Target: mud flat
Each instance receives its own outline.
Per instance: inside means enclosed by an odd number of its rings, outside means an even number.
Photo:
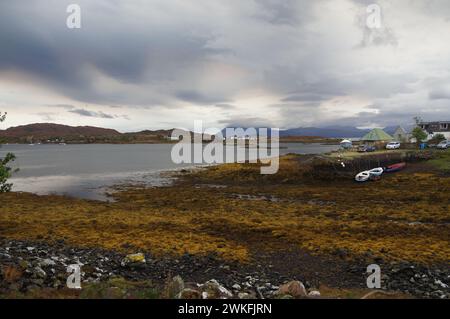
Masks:
[[[203,283],[214,278],[234,294],[245,293],[254,298],[271,297],[277,287],[288,281],[300,280],[308,290],[319,289],[323,297],[360,297],[366,293],[366,266],[375,262],[382,267],[382,288],[394,297],[449,298],[450,251],[450,176],[438,166],[429,164],[436,160],[434,155],[408,156],[408,167],[402,172],[384,176],[380,181],[361,184],[353,183],[354,172],[366,165],[374,165],[377,160],[388,163],[399,159],[385,157],[362,162],[347,158],[345,167],[335,157],[290,155],[282,158],[279,174],[261,176],[257,164],[228,164],[181,174],[175,183],[166,187],[128,187],[114,194],[115,202],[108,203],[55,196],[40,196],[24,193],[1,194],[0,221],[2,280],[2,295],[29,294],[29,288],[59,291],[64,288],[62,277],[55,283],[51,268],[44,270],[46,278],[36,278],[35,269],[41,259],[77,257],[91,269],[84,279],[88,285],[114,282],[106,289],[117,288],[114,277],[136,283],[135,291],[157,291],[141,297],[172,297],[161,293],[170,278],[179,275],[187,282]],[[132,253],[143,253],[147,258],[143,267],[131,271],[121,268],[121,260]],[[67,293],[73,298],[87,295]],[[138,286],[145,280],[152,281],[144,286]],[[56,275],[65,269],[54,269]],[[31,283],[29,279],[43,279]],[[26,247],[38,248],[30,251]]]

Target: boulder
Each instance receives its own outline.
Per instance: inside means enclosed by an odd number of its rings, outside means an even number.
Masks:
[[[137,267],[145,265],[146,263],[145,255],[142,253],[137,253],[135,254],[131,254],[126,256],[121,262],[121,266],[124,267]]]
[[[238,298],[241,299],[252,299],[250,294],[245,292],[241,292],[239,293],[238,294]]]
[[[56,264],[54,260],[46,258],[48,259],[43,259],[38,262],[38,265],[41,267],[55,266]]]
[[[41,267],[37,266],[33,268],[33,277],[36,278],[45,279],[47,276],[46,272],[41,268]]]
[[[167,286],[167,289],[168,297],[171,298],[178,296],[185,288],[185,285],[183,279],[179,276],[175,276],[169,283]]]
[[[278,295],[289,295],[295,298],[299,298],[306,297],[307,293],[304,284],[299,281],[292,281],[280,286],[280,287],[276,293]]]
[[[213,279],[200,286],[200,290],[201,289],[203,293],[202,294],[203,299],[224,299],[233,297],[233,294],[227,289],[221,285],[220,286],[219,282],[214,279]]]
[[[235,284],[231,287],[235,290],[241,290],[241,286],[239,284]]]
[[[197,290],[188,288],[184,288],[177,296],[177,299],[202,299],[201,292]]]

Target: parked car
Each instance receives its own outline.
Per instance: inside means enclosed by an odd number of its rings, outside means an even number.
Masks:
[[[436,147],[439,149],[445,149],[450,148],[450,141],[444,140],[445,141],[441,141]]]
[[[386,149],[399,149],[401,145],[401,144],[402,143],[398,142],[393,141],[395,142],[390,142],[386,145]]]
[[[374,146],[366,145],[362,145],[358,147],[358,152],[372,152],[376,151],[376,148]]]

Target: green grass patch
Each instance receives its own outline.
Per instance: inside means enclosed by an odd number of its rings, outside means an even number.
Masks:
[[[441,170],[446,171],[450,171],[450,149],[446,149],[448,150],[437,151],[434,159],[430,160],[428,163],[434,167]]]
[[[122,278],[112,278],[106,282],[89,284],[81,290],[80,298],[85,299],[158,299],[160,295],[157,289],[153,286],[151,282],[136,282],[128,281]]]

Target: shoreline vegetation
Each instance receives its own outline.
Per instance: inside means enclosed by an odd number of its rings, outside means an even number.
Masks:
[[[11,248],[0,254],[3,280],[0,289],[0,296],[11,298],[24,296],[76,298],[91,297],[174,298],[173,286],[181,276],[185,281],[207,284],[211,278],[221,283],[236,297],[267,298],[283,297],[278,288],[290,280],[301,280],[309,292],[320,290],[322,297],[337,298],[360,298],[371,291],[366,288],[366,266],[373,263],[381,265],[384,289],[393,298],[449,298],[450,224],[450,151],[386,151],[374,154],[345,156],[341,152],[318,156],[287,155],[280,158],[280,171],[274,175],[259,175],[259,164],[227,164],[177,172],[175,184],[163,187],[118,187],[112,195],[114,202],[100,202],[57,196],[40,196],[27,193],[1,193],[0,220],[2,249]],[[54,264],[75,257],[85,264],[85,289],[79,292],[65,289],[65,268]],[[392,164],[399,161],[408,161],[405,171],[385,176],[379,181],[360,184],[353,182],[354,175],[360,170]],[[127,254],[142,253],[146,260],[136,268],[121,264]],[[47,273],[53,269],[59,276],[36,274],[36,266]],[[52,266],[38,266],[45,259],[53,260]]]

